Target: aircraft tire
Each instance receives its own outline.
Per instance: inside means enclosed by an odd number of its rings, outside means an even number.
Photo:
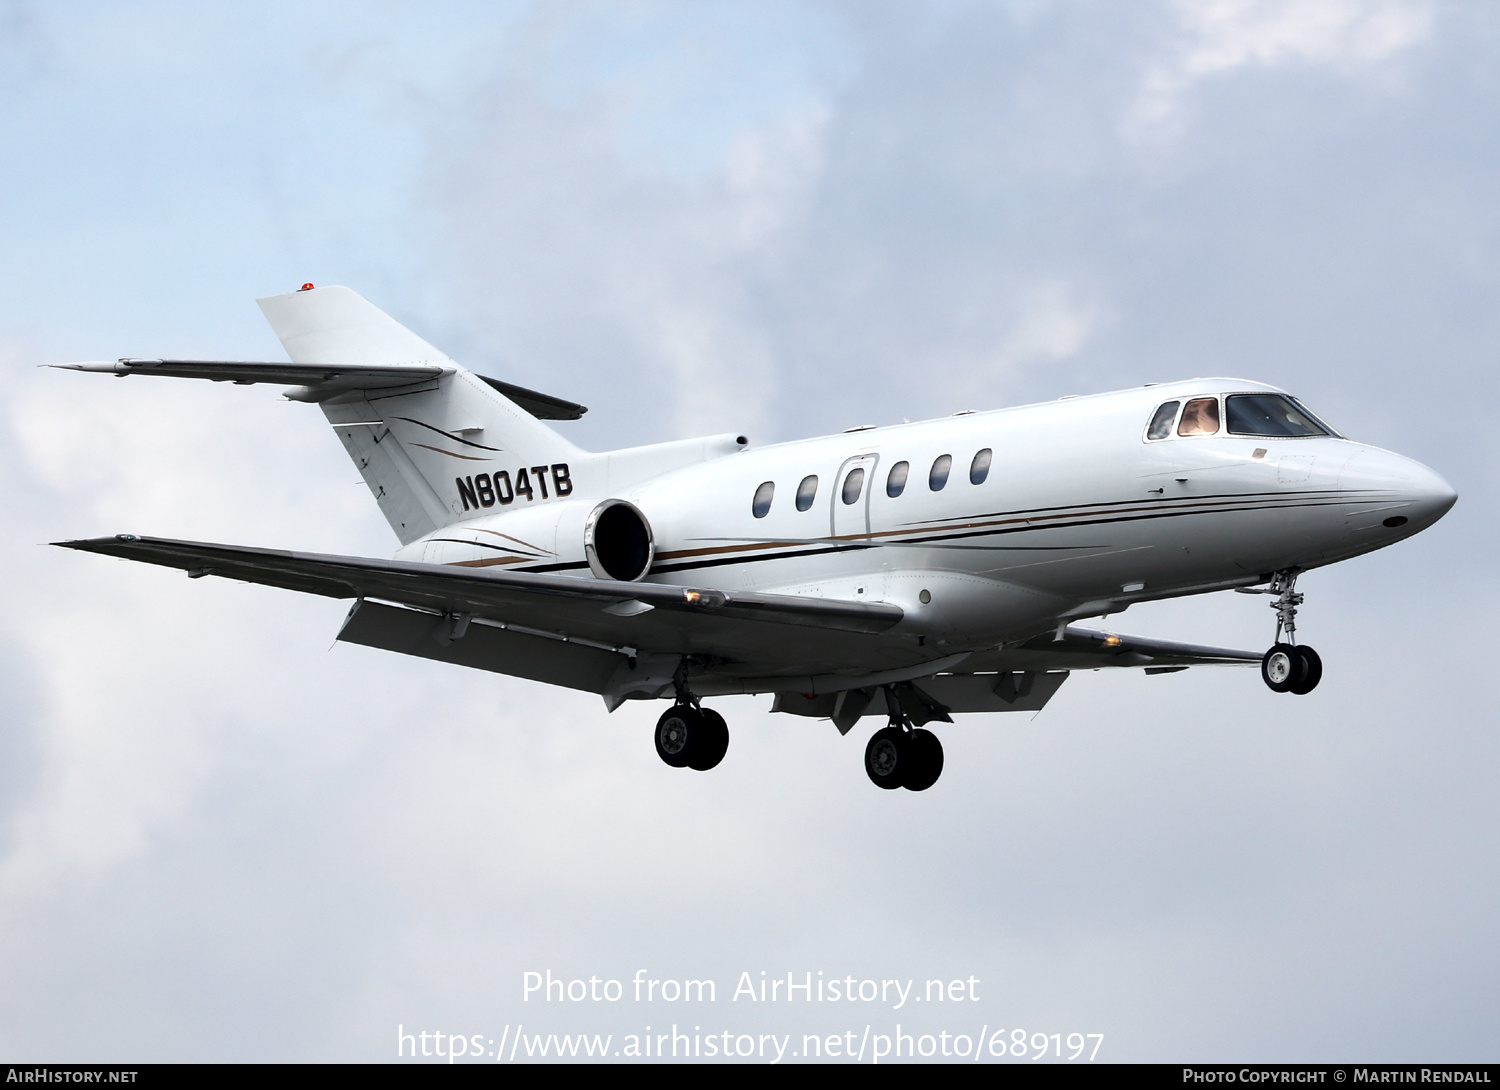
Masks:
[[[696,735],[690,740],[687,765],[697,771],[707,771],[718,765],[726,754],[729,741],[728,727],[722,716],[712,709],[699,708],[700,723]]]
[[[942,773],[944,756],[940,741],[935,734],[924,729],[917,729],[912,731],[907,740],[907,762],[903,782],[905,788],[912,791],[924,791],[935,783]]]
[[[1320,657],[1313,648],[1299,645],[1295,651],[1302,667],[1300,679],[1287,690],[1298,695],[1305,695],[1315,689],[1321,679],[1323,669]]]
[[[868,776],[875,785],[886,790],[893,790],[901,787],[909,750],[906,737],[899,728],[887,726],[875,732],[868,743],[865,753],[865,765]]]
[[[678,704],[668,709],[659,719],[654,732],[656,749],[661,759],[668,765],[675,768],[687,767],[692,759],[696,740],[703,733],[701,729],[702,717],[698,710],[687,704]]]
[[[1280,693],[1291,691],[1293,686],[1301,680],[1306,668],[1306,660],[1299,656],[1296,646],[1284,643],[1276,643],[1262,656],[1261,673],[1264,682],[1273,692]]]

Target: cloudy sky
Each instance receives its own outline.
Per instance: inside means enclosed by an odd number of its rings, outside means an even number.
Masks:
[[[911,3],[600,3],[247,5],[0,3],[0,496],[6,509],[0,638],[0,1052],[6,1060],[394,1059],[399,1026],[499,1040],[503,1030],[640,1034],[646,1025],[773,1033],[1037,1031],[1104,1034],[1100,1060],[1494,1060],[1500,996],[1495,555],[1500,248],[1500,9],[1414,0]],[[761,442],[1199,375],[1233,375],[1288,386],[1346,434],[1426,461],[1458,488],[1459,506],[1419,539],[1305,578],[1301,634],[1323,652],[1326,680],[1305,700],[1272,696],[1248,670],[1074,676],[1041,716],[969,717],[943,732],[949,767],[927,794],[878,792],[860,767],[865,734],[768,714],[768,697],[721,700],[735,740],[712,775],[669,771],[652,752],[649,704],[606,715],[598,698],[333,643],[344,604],[45,548],[45,542],[121,531],[381,556],[397,544],[319,414],[264,389],[110,379],[38,369],[36,364],[131,355],[279,359],[253,299],[308,282],[348,284],[475,369],[591,405],[568,436],[594,450],[735,429]],[[731,1002],[741,972],[886,979],[978,978],[980,1001],[939,1007]],[[1223,595],[1131,610],[1123,631],[1260,648],[1273,634],[1264,599]],[[523,1002],[523,972],[716,980],[715,1005]]]

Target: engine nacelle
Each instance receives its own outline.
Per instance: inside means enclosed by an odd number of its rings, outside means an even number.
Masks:
[[[583,537],[585,555],[591,571],[597,578],[624,581],[639,581],[650,571],[654,553],[654,540],[650,524],[642,512],[631,502],[611,498],[594,506],[585,522]]]
[[[581,498],[547,503],[456,523],[401,548],[396,559],[470,567],[490,567],[583,575],[587,572],[600,579],[637,582],[649,572],[654,555],[654,537],[649,521],[636,505],[621,499],[598,500]]]

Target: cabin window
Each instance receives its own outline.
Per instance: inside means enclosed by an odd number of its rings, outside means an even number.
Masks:
[[[1163,404],[1156,410],[1148,429],[1147,436],[1148,440],[1158,440],[1170,437],[1173,422],[1180,405],[1179,401],[1174,400]]]
[[[1220,424],[1218,398],[1199,398],[1188,401],[1184,409],[1178,427],[1178,436],[1214,435],[1218,432]]]
[[[933,463],[929,476],[929,486],[932,491],[940,491],[945,487],[951,470],[952,460],[951,455],[945,454],[938,457]]]
[[[841,495],[842,501],[845,505],[852,505],[859,499],[866,471],[862,468],[856,468],[849,473],[844,482]]]
[[[1239,435],[1275,437],[1304,437],[1330,434],[1317,420],[1294,404],[1289,398],[1280,395],[1256,394],[1252,395],[1232,395],[1226,398],[1227,429],[1230,434]]]
[[[812,505],[816,495],[819,479],[816,475],[808,475],[800,482],[795,499],[796,509],[800,512],[806,512]]]
[[[773,500],[775,487],[774,482],[768,481],[761,484],[755,492],[752,504],[752,513],[755,518],[763,518],[768,514]]]
[[[899,461],[892,466],[888,476],[886,487],[887,495],[892,498],[897,497],[903,492],[908,479],[910,466],[908,461]]]
[[[972,485],[980,485],[986,480],[992,461],[992,449],[984,448],[976,453],[971,463],[969,478]]]

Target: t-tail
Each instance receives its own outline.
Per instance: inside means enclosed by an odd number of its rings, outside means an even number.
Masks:
[[[541,502],[568,498],[604,500],[647,478],[742,450],[748,440],[733,434],[670,442],[598,454],[583,452],[542,421],[577,419],[587,411],[583,406],[469,371],[345,286],[304,289],[257,300],[292,362],[262,362],[133,358],[52,366],[124,376],[147,374],[247,384],[270,383],[289,387],[287,398],[320,405],[404,547],[458,521],[529,508]]]
[[[382,368],[403,372],[401,384],[374,386],[366,379],[343,384],[337,377],[288,393],[294,399],[318,402],[403,545],[484,510],[572,494],[574,468],[590,457],[537,419],[538,410],[556,418],[577,418],[583,407],[480,376],[466,369],[348,288],[326,286],[258,299],[260,307],[294,364],[359,367],[379,378]]]

